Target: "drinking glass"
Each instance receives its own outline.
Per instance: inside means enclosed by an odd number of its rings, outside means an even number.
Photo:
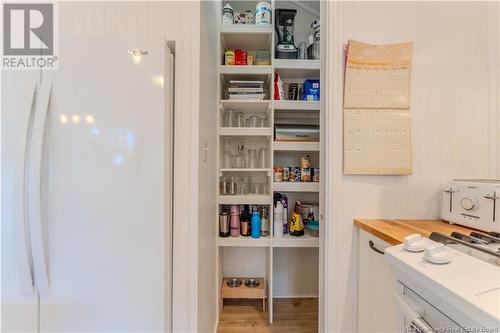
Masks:
[[[258,152],[258,158],[257,167],[260,168],[265,168],[267,167],[267,163],[268,149],[266,148],[260,148]]]
[[[254,149],[249,149],[248,152],[248,158],[249,162],[248,164],[248,168],[256,168],[257,160],[257,151]]]
[[[235,127],[244,127],[244,122],[243,113],[241,112],[237,112],[235,115]]]
[[[224,127],[234,127],[235,125],[235,111],[230,109],[226,111],[224,117]]]
[[[250,116],[250,127],[258,127],[258,121],[259,117],[255,115],[251,115],[253,116]]]
[[[258,120],[258,127],[266,127],[266,119],[264,117],[260,117]]]
[[[233,158],[233,154],[227,151],[224,154],[224,168],[230,169],[231,167],[232,169]]]

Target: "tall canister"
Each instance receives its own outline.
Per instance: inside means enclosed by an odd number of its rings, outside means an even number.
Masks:
[[[271,16],[272,18],[271,11],[271,5],[267,2],[260,2],[256,5],[255,20],[255,24],[258,25],[271,24]]]

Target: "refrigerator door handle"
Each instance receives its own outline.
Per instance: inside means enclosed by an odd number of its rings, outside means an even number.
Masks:
[[[44,159],[44,145],[48,111],[52,85],[52,81],[46,81],[41,84],[36,104],[31,137],[31,145],[29,153],[28,166],[28,217],[34,272],[35,283],[41,297],[46,297],[50,295],[50,287],[49,283],[46,250],[47,250],[43,225],[44,215],[42,201],[42,166]]]
[[[35,106],[37,94],[37,85],[35,82],[33,89],[30,112],[29,111],[28,126],[26,136],[25,154],[23,164],[23,196],[22,205],[23,213],[24,239],[27,257],[28,266],[30,271],[31,286],[34,293],[35,283],[34,272],[34,268],[31,244],[30,237],[30,233],[28,211],[28,203],[27,205],[29,189],[28,182],[29,184],[28,175],[28,163],[32,138],[32,134],[34,115]]]

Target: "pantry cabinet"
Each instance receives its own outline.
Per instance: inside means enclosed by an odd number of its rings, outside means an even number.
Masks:
[[[319,254],[320,238],[306,232],[303,236],[279,235],[274,227],[275,206],[277,194],[286,195],[289,209],[283,218],[289,222],[296,202],[307,203],[316,210],[314,220],[319,220],[320,228],[325,221],[320,220],[321,207],[320,202],[321,183],[319,176],[321,143],[318,135],[314,139],[293,141],[275,139],[276,125],[292,127],[315,128],[318,134],[321,109],[319,100],[297,98],[291,101],[287,92],[296,88],[295,94],[300,95],[303,82],[315,82],[318,91],[321,66],[321,60],[275,59],[276,35],[274,10],[281,8],[297,10],[295,25],[296,44],[307,39],[307,35],[312,33],[311,23],[319,19],[319,12],[308,11],[293,1],[269,1],[272,10],[271,24],[224,24],[220,21],[219,34],[218,99],[217,120],[218,127],[217,154],[217,202],[216,231],[219,236],[220,223],[219,217],[223,211],[236,210],[235,206],[265,209],[269,216],[269,234],[254,238],[248,236],[218,237],[217,245],[218,283],[229,277],[249,277],[264,278],[266,285],[269,321],[273,322],[273,300],[280,298],[317,298],[319,288]],[[235,12],[243,10],[255,10],[258,1],[221,1],[221,14],[223,6],[230,5]],[[275,167],[297,170],[296,182],[286,181],[274,177]],[[277,101],[274,81],[279,74],[285,94]],[[305,155],[310,166],[301,171],[301,157]],[[237,63],[229,65],[226,61],[226,56]],[[239,65],[245,58],[249,61],[247,65]],[[306,175],[301,182],[302,171]],[[253,96],[241,96],[246,93]],[[247,51],[243,56],[241,50]]]
[[[398,332],[397,326],[398,318],[396,303],[394,296],[396,279],[384,257],[383,251],[392,245],[373,235],[359,228],[359,254],[358,301],[358,332]]]

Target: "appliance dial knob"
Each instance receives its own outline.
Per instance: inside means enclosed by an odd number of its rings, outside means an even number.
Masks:
[[[468,211],[470,211],[474,210],[478,208],[478,204],[477,201],[471,198],[465,197],[466,198],[462,198],[460,202],[462,208]]]

